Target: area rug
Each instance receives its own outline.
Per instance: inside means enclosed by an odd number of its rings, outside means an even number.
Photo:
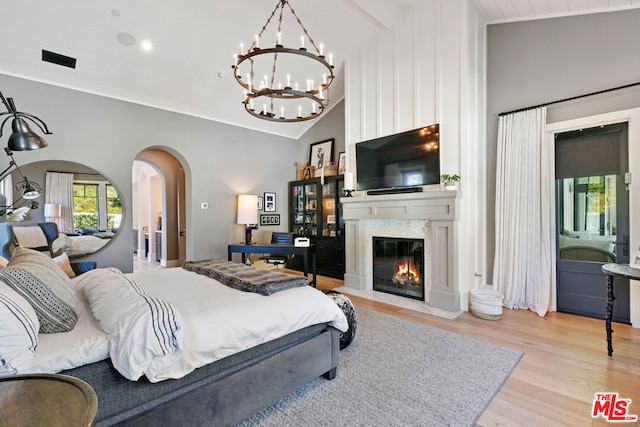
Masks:
[[[357,334],[352,344],[342,352],[336,379],[330,381],[319,378],[294,392],[240,424],[241,427],[261,426],[473,426],[522,357],[523,353],[457,334],[356,306],[357,316]]]

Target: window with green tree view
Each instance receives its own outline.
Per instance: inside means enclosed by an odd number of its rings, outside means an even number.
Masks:
[[[73,191],[74,206],[73,208],[74,226],[76,230],[88,228],[103,230],[111,230],[119,227],[122,214],[122,203],[115,188],[107,182],[84,182],[78,181],[74,182]]]

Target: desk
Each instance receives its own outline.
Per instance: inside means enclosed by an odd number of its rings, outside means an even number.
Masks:
[[[55,374],[31,374],[0,378],[0,423],[5,426],[44,426],[51,427],[92,426],[97,412],[97,398],[93,389],[86,383],[76,378],[68,376]]]
[[[311,286],[316,287],[316,256],[315,245],[311,245],[307,247],[301,247],[288,244],[267,244],[254,244],[250,245],[240,244],[228,244],[228,260],[232,261],[232,253],[242,253],[242,262],[245,263],[245,254],[250,253],[255,253],[281,255],[303,255],[304,276],[307,277],[309,268],[309,254],[311,254],[311,269],[313,277],[312,281],[310,283]]]
[[[612,344],[612,329],[611,325],[613,312],[613,307],[615,299],[614,290],[614,277],[619,276],[634,280],[640,280],[640,269],[633,268],[628,265],[610,263],[602,266],[602,271],[606,273],[607,279],[607,298],[605,320],[607,336],[608,350],[608,356],[612,356],[613,351]]]

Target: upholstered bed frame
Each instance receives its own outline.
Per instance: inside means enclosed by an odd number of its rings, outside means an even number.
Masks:
[[[109,426],[113,425],[134,426],[160,425],[164,426],[201,425],[226,426],[234,425],[321,375],[330,380],[336,376],[340,347],[340,331],[326,324],[314,325],[202,367],[180,379],[150,383],[144,377],[136,382],[125,379],[112,365],[109,359],[61,372],[83,380],[93,387],[98,397],[98,409],[95,426]],[[12,230],[13,226],[48,224],[49,223],[0,223],[0,254],[9,258],[16,242]]]
[[[123,426],[147,426],[151,425],[174,426],[198,425],[227,426],[234,425],[321,375],[332,380],[336,375],[339,353],[340,331],[325,325],[314,325],[276,340],[223,359],[198,369],[181,379],[164,381],[152,384],[144,379],[134,382],[125,379],[113,368],[108,360],[61,372],[83,380],[93,387],[98,397],[97,427],[114,425]]]

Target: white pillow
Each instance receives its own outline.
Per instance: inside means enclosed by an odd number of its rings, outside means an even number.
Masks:
[[[95,269],[81,275],[74,281],[74,285],[81,290],[89,303],[92,312],[104,331],[109,334],[109,354],[114,367],[127,379],[136,381],[144,374],[151,383],[166,379],[165,373],[185,352],[185,342],[182,316],[172,305],[161,299],[148,295],[134,282],[115,269]]]
[[[8,285],[0,281],[0,375],[7,374],[15,374],[24,367],[28,366],[35,353],[38,340],[39,321],[35,312],[29,303]]]
[[[18,227],[12,227],[15,236],[18,242],[18,245],[25,248],[31,248],[48,247],[48,243],[44,232],[40,226],[32,226],[22,227],[16,226]]]
[[[66,236],[62,234],[60,234],[51,244],[52,252],[55,254],[60,253],[65,251],[66,243]]]

